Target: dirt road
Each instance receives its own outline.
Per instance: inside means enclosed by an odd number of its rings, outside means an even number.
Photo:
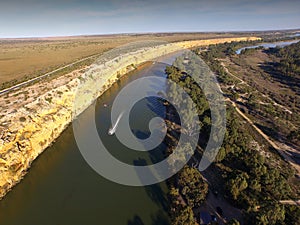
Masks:
[[[253,121],[242,112],[238,107],[235,102],[228,98],[227,97],[226,101],[229,101],[235,109],[239,115],[243,117],[262,137],[282,156],[285,160],[286,161],[291,164],[293,168],[295,168],[298,177],[300,177],[300,167],[288,153],[290,150],[291,152],[291,147],[281,142],[277,144],[267,135],[260,129],[255,125]],[[222,61],[221,64],[226,72],[231,76],[232,76],[239,80],[243,83],[247,85],[248,85],[246,82],[231,73],[228,69],[224,64]],[[276,103],[278,105],[286,109],[287,108]],[[298,152],[294,149],[293,150],[294,152]]]
[[[74,62],[61,67],[49,72],[37,77],[31,79],[15,85],[11,87],[1,90],[0,91],[0,95],[2,95],[9,92],[23,87],[34,82],[42,79],[62,70],[70,67],[74,65],[92,58],[100,54],[96,54],[96,55],[89,56],[82,59],[78,60]]]

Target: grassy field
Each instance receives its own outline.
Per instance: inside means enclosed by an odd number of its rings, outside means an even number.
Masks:
[[[145,40],[162,40],[170,42],[198,39],[203,39],[227,37],[241,36],[242,35],[246,36],[252,34],[230,33],[192,33],[188,34],[180,33],[175,33],[171,34],[149,34],[127,35],[114,35],[92,36],[63,37],[43,38],[21,39],[0,39],[0,90],[18,83],[45,73],[80,59],[93,55],[102,53],[108,50],[125,44],[131,42]]]

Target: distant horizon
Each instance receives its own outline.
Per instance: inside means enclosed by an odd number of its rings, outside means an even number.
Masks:
[[[292,28],[272,29],[267,29],[247,30],[224,30],[204,31],[163,31],[135,32],[131,32],[111,33],[91,33],[81,34],[61,35],[37,36],[18,36],[4,37],[0,36],[0,39],[20,39],[41,38],[57,38],[72,37],[93,36],[100,36],[121,35],[134,35],[139,34],[137,35],[158,34],[177,34],[175,33],[182,34],[187,34],[214,33],[248,33],[255,32],[253,33],[266,32],[277,32],[275,31],[284,32],[300,32],[300,27],[298,28]]]

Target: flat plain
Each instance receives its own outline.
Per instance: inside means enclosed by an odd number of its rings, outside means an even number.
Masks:
[[[12,85],[46,73],[78,60],[95,55],[100,54],[110,49],[136,41],[150,40],[172,42],[189,40],[232,37],[241,36],[241,33],[167,33],[163,34],[133,34],[111,35],[89,36],[62,37],[38,38],[0,39],[0,89],[3,89]]]

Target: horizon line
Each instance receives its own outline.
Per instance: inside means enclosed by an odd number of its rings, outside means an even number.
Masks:
[[[23,36],[1,37],[0,35],[0,40],[4,40],[11,39],[9,40],[20,39],[36,39],[57,38],[62,38],[83,37],[101,36],[105,36],[130,35],[134,35],[165,34],[199,34],[204,33],[202,34],[209,33],[211,34],[216,33],[248,33],[255,32],[253,33],[268,32],[280,32],[293,31],[300,32],[300,27],[298,28],[293,28],[273,29],[269,29],[247,30],[226,30],[204,31],[168,31],[162,32],[158,31],[140,32],[127,32],[113,33],[115,32],[109,33],[96,33],[82,34],[60,35],[48,35],[42,36],[44,35],[38,36],[40,35],[34,36]]]

